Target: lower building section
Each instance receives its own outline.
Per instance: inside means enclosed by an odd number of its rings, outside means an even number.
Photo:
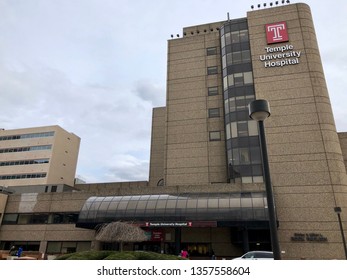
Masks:
[[[265,223],[260,225],[249,225],[249,228],[245,226],[227,226],[185,227],[143,227],[148,237],[148,241],[138,242],[128,242],[123,245],[123,250],[130,251],[153,251],[153,252],[177,255],[183,250],[187,250],[191,259],[211,259],[213,255],[218,259],[230,259],[241,255],[250,250],[271,250],[271,246],[269,236],[269,232]],[[95,249],[100,250],[120,250],[120,244],[116,242],[112,243],[98,242],[94,240],[84,241],[76,239],[67,241],[61,240],[44,240],[40,241],[18,240],[18,235],[14,233],[14,239],[0,242],[0,251],[7,253],[14,245],[16,249],[22,247],[24,254],[33,254],[33,252],[37,252],[39,256],[43,254],[47,258],[58,255]]]
[[[268,221],[266,207],[266,198],[264,192],[183,193],[179,194],[106,196],[91,196],[85,193],[71,193],[37,194],[23,194],[10,196],[10,201],[4,214],[0,230],[0,249],[6,254],[14,245],[17,249],[21,246],[24,252],[38,252],[46,256],[57,255],[88,250],[100,250],[104,249],[119,250],[119,243],[107,243],[96,241],[96,229],[103,224],[113,222],[121,222],[133,224],[143,229],[147,238],[144,242],[122,242],[122,250],[142,250],[177,255],[185,248],[192,259],[209,259],[213,255],[222,258],[228,259],[239,256],[245,252],[258,249],[271,250],[268,228]],[[70,209],[66,207],[62,209],[62,205],[69,205]]]
[[[122,250],[143,250],[178,255],[182,249],[186,249],[192,259],[209,259],[214,255],[219,259],[231,259],[251,250],[271,250],[266,197],[262,189],[245,192],[227,189],[228,185],[236,188],[234,184],[220,185],[216,188],[224,192],[209,192],[201,186],[193,192],[187,192],[187,188],[171,188],[167,187],[141,188],[134,183],[134,186],[126,186],[118,184],[103,186],[102,192],[99,184],[78,186],[74,192],[58,188],[56,192],[46,192],[46,188],[39,189],[42,193],[4,193],[0,195],[2,203],[0,231],[0,258],[6,258],[12,246],[22,247],[24,254],[50,258],[62,254],[87,250],[120,249],[120,244],[96,241],[96,229],[104,223],[119,222],[134,224],[144,230],[147,237],[145,242],[122,242]],[[326,214],[318,221],[307,221],[312,212],[309,208],[297,208],[297,214],[290,220],[278,220],[278,230],[282,259],[340,259],[344,258],[342,239],[336,212],[330,216]],[[283,208],[277,208],[278,214],[282,213]],[[344,215],[341,226],[345,228]]]
[[[271,250],[271,246],[269,238],[269,233],[268,229],[256,228],[249,228],[240,227],[208,227],[200,228],[182,227],[143,228],[148,234],[150,240],[142,242],[128,243],[122,248],[125,250],[130,250],[153,251],[153,252],[177,255],[183,250],[187,250],[191,259],[211,259],[213,255],[218,259],[228,259],[239,256],[250,250]],[[105,243],[101,244],[101,249],[110,249],[119,250],[119,244],[115,243]]]

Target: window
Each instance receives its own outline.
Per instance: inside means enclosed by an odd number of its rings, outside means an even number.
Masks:
[[[231,33],[226,33],[225,36],[225,45],[230,45],[231,43]]]
[[[4,215],[2,223],[5,224],[17,224],[18,214],[4,214]]]
[[[28,160],[12,161],[8,161],[0,162],[0,166],[4,166],[19,165],[23,165],[40,164],[49,163],[49,159],[37,159],[33,160]]]
[[[250,152],[251,156],[252,164],[261,164],[261,152],[259,147],[250,147]],[[257,172],[257,175],[259,175],[259,172]]]
[[[231,43],[239,43],[240,41],[239,31],[233,31],[235,32],[231,32]]]
[[[50,150],[52,147],[52,145],[44,145],[40,146],[36,146],[26,147],[10,148],[0,149],[0,153],[20,152],[24,152],[38,150]]]
[[[6,175],[2,175],[0,176],[0,180],[4,180],[19,179],[36,178],[44,178],[46,177],[46,173],[35,173],[31,174],[20,174]]]
[[[244,84],[252,84],[253,82],[253,77],[252,72],[247,72],[243,73],[244,80]]]
[[[237,122],[232,122],[231,125],[231,137],[233,138],[238,137],[237,124]]]
[[[217,53],[217,48],[215,47],[211,47],[206,49],[207,51],[207,56],[214,55],[218,54]]]
[[[228,87],[235,86],[242,86],[248,84],[253,84],[253,77],[252,72],[243,72],[239,73],[236,73],[228,75],[223,78],[224,85],[224,89],[225,91]]]
[[[36,133],[26,134],[18,135],[4,136],[0,137],[0,141],[10,140],[14,140],[30,138],[37,138],[50,137],[54,136],[54,131],[49,132]]]
[[[213,118],[220,117],[220,112],[219,108],[212,108],[208,110],[209,116],[209,118]]]
[[[250,161],[249,152],[248,148],[240,148],[240,164],[250,164]]]
[[[242,51],[242,62],[247,62],[251,61],[250,51],[248,50],[244,50],[246,51]]]
[[[237,124],[237,128],[239,138],[240,137],[248,136],[248,124],[247,126],[248,122],[246,121],[240,121]]]
[[[208,95],[211,96],[218,95],[218,87],[209,87],[208,90]]]
[[[220,141],[221,139],[221,135],[220,131],[213,131],[209,132],[209,135],[210,141]]]
[[[236,73],[232,76],[234,76],[234,85],[236,86],[240,86],[244,84],[243,77],[243,73]]]
[[[47,251],[45,251],[49,254],[53,254],[70,253],[84,251],[90,250],[91,243],[82,241],[78,242],[72,242],[64,241],[66,242],[56,241],[51,241],[47,242]]]
[[[249,40],[248,37],[248,31],[247,29],[245,30],[240,30],[240,32],[239,36],[240,42],[247,42]]]
[[[248,132],[249,136],[257,136],[258,134],[258,128],[257,124],[258,125],[256,121],[249,121],[248,124]]]
[[[251,61],[250,50],[244,50],[242,51],[237,51],[228,53],[222,57],[222,61],[223,69],[231,65],[237,64],[250,62]]]
[[[213,67],[208,67],[207,70],[207,74],[210,75],[218,74],[218,67],[216,66],[211,66]]]
[[[237,64],[242,62],[242,52],[240,51],[236,52],[233,52],[232,55],[232,62],[233,64]]]

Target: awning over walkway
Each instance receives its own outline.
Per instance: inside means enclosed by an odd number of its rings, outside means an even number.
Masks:
[[[152,221],[214,221],[218,222],[223,221],[268,221],[266,194],[263,192],[254,192],[252,193],[190,193],[175,195],[166,194],[156,195],[113,196],[101,197],[90,197],[85,203],[79,215],[76,227],[93,228],[98,224],[116,221],[131,221],[135,222]]]

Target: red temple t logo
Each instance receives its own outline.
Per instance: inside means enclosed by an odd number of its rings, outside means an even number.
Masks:
[[[289,41],[286,22],[283,21],[283,22],[274,23],[270,24],[266,24],[266,30],[267,42],[268,44],[272,44],[276,43],[285,42]]]

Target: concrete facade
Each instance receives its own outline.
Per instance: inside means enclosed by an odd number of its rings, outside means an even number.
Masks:
[[[165,150],[164,151],[165,137],[166,120],[165,116],[166,114],[166,110],[165,106],[160,108],[153,108],[152,122],[151,145],[151,150],[150,154],[151,156],[150,163],[149,178],[149,182],[150,186],[158,186],[164,184],[164,178],[163,176],[164,172]]]
[[[334,207],[347,207],[347,189],[346,172],[338,136],[336,130],[323,70],[313,23],[309,7],[305,4],[294,4],[275,9],[267,9],[260,11],[248,13],[248,22],[252,56],[255,91],[257,99],[267,99],[270,103],[272,115],[266,122],[266,132],[271,173],[279,222],[279,234],[281,249],[290,258],[315,258],[316,254],[341,258],[344,254],[341,242],[341,236]],[[295,50],[301,51],[300,64],[281,67],[264,68],[264,62],[259,59],[266,50],[267,45],[264,34],[264,24],[285,21],[288,27],[289,42],[275,45],[280,46],[291,44]],[[312,242],[293,242],[292,237],[299,233],[304,234],[317,233],[327,238],[328,243]]]
[[[167,94],[166,132],[164,178],[165,184],[169,186],[180,185],[196,185],[214,183],[227,183],[224,134],[223,101],[220,97],[222,92],[221,83],[221,62],[220,55],[206,56],[206,48],[220,46],[219,28],[223,22],[221,22],[182,29],[187,37],[168,41],[168,59]],[[211,131],[221,132],[220,137],[221,141],[209,141],[209,135]],[[220,115],[214,118],[209,118],[208,111],[209,107],[219,109]],[[220,95],[208,96],[208,87],[217,87]],[[216,66],[219,70],[217,75],[207,75],[207,68]]]

